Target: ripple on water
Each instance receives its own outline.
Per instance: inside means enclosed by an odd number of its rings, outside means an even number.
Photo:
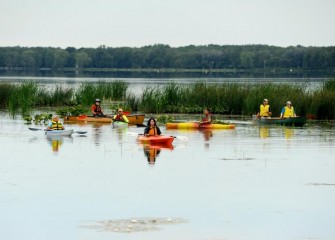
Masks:
[[[184,219],[180,218],[133,218],[131,219],[120,219],[112,220],[98,221],[93,223],[89,225],[84,225],[81,227],[85,228],[92,229],[100,231],[114,232],[123,233],[130,233],[148,231],[156,231],[161,229],[162,225],[167,225],[178,224],[188,222]]]

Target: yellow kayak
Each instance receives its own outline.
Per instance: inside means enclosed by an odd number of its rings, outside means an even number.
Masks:
[[[235,129],[235,125],[229,124],[201,124],[198,122],[186,122],[182,123],[166,123],[166,129]]]

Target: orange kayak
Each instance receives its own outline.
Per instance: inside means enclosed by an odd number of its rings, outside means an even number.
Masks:
[[[94,122],[101,123],[110,123],[112,122],[112,118],[110,117],[100,117],[88,116],[84,115],[82,116],[70,116],[64,117],[64,121],[67,122],[91,122],[96,123]],[[128,121],[129,119],[129,124],[132,124],[137,125],[135,124],[143,125],[143,123],[145,115],[143,114],[136,114],[132,115],[127,115]]]
[[[229,124],[201,124],[198,122],[186,122],[182,123],[166,123],[166,129],[235,129],[235,125]]]

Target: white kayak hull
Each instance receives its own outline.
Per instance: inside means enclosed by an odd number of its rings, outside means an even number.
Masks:
[[[46,131],[46,135],[49,136],[69,136],[75,131],[72,129],[68,129],[64,130],[56,130]]]

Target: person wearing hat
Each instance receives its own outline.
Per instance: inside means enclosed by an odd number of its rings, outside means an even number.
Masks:
[[[285,118],[296,117],[296,115],[293,107],[291,101],[287,101],[286,104],[286,106],[282,108],[281,115],[280,113],[280,118]]]
[[[97,98],[96,100],[95,98],[95,102],[91,107],[91,111],[93,115],[93,116],[98,117],[103,117],[104,115],[102,111],[102,109],[100,105],[101,101],[101,100]]]
[[[272,116],[272,112],[270,110],[270,105],[267,103],[269,103],[268,99],[263,99],[263,103],[260,106],[260,110],[257,114],[257,117],[260,118],[270,118]]]

